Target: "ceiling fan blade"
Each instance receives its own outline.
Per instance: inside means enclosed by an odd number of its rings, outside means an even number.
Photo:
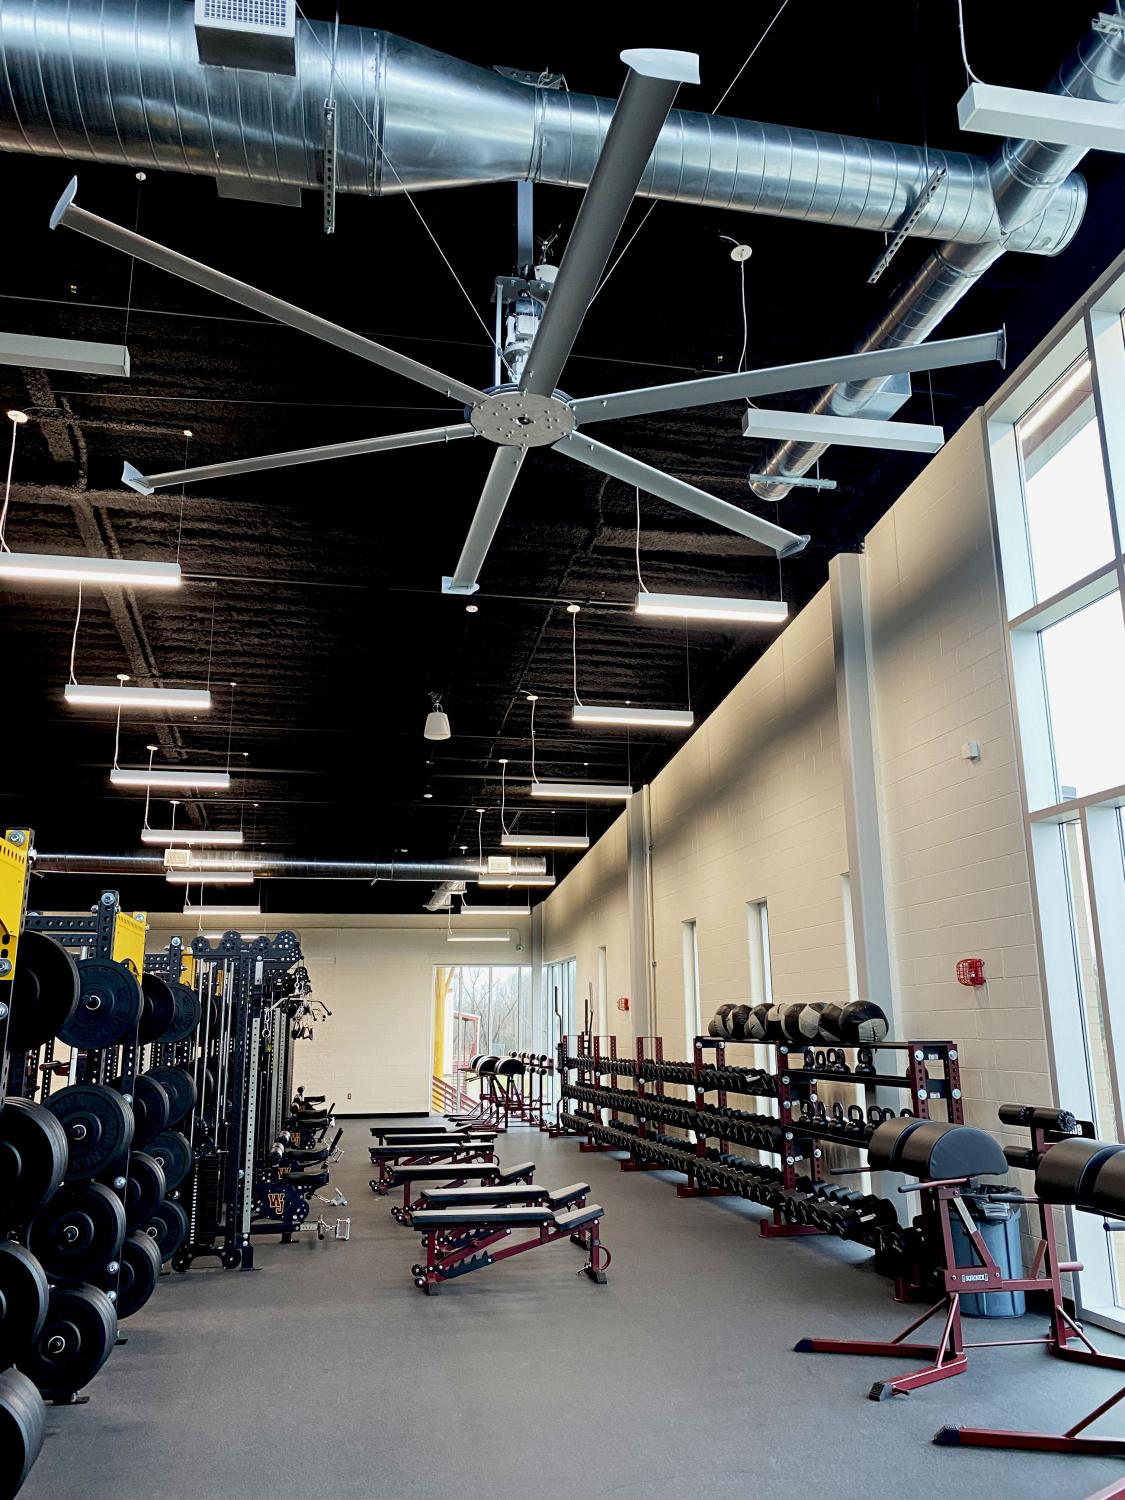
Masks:
[[[807,535],[798,535],[603,444],[581,433],[572,431],[552,446],[558,451],[624,482],[641,488],[654,495],[727,529],[764,544],[781,558],[801,552],[811,538]]]
[[[427,387],[458,402],[474,405],[485,399],[483,393],[384,346],[271,295],[80,208],[74,201],[78,179],[73,178],[49,218],[52,230],[60,224],[244,306]]]
[[[579,212],[520,381],[520,390],[546,396],[554,391],[681,82],[698,83],[698,56],[690,53],[639,48],[620,55],[630,69]]]
[[[478,435],[468,422],[455,425],[381,436],[224,462],[149,475],[144,475],[131,464],[124,464],[122,483],[142,494],[150,494],[163,487],[302,464],[450,441]]]
[[[995,332],[753,370],[574,400],[571,405],[579,424],[623,418],[824,386],[846,381],[883,377],[995,360],[1005,364],[1006,331]]]
[[[527,452],[523,447],[502,446],[497,448],[454,574],[443,579],[443,592],[458,594],[476,593],[478,576]]]

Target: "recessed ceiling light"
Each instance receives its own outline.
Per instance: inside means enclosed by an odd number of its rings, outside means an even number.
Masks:
[[[479,608],[476,604],[468,604],[464,607],[466,613],[474,614],[478,612]]]
[[[426,800],[431,800],[433,796],[431,791],[428,790],[423,793],[423,798]]]

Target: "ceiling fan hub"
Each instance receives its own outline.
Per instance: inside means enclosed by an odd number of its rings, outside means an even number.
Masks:
[[[535,447],[553,444],[572,431],[575,425],[574,413],[569,404],[557,396],[544,396],[512,389],[503,389],[472,408],[468,419],[479,434],[498,445],[520,447]]]

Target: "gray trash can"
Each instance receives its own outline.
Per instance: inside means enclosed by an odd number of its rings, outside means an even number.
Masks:
[[[1016,1278],[1023,1275],[1019,1205],[980,1199],[964,1199],[966,1204],[991,1255],[1003,1274]],[[998,1291],[960,1295],[961,1312],[970,1317],[1016,1317],[1024,1315],[1026,1303],[1023,1292]],[[954,1247],[958,1266],[979,1265],[979,1255],[956,1212],[950,1215]]]

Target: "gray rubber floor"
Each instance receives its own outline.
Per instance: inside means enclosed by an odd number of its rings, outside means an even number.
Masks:
[[[792,1344],[802,1335],[891,1337],[909,1318],[857,1249],[834,1240],[764,1241],[757,1234],[754,1209],[725,1200],[680,1200],[662,1176],[620,1173],[615,1159],[519,1130],[502,1142],[502,1160],[536,1159],[538,1179],[554,1185],[587,1179],[606,1211],[603,1235],[615,1258],[604,1288],[577,1274],[581,1253],[566,1240],[468,1276],[428,1299],[413,1288],[408,1266],[418,1257],[419,1237],[391,1221],[388,1201],[369,1192],[368,1122],[349,1121],[335,1181],[350,1199],[351,1242],[262,1243],[254,1274],[205,1269],[164,1278],[153,1301],[124,1327],[129,1337],[90,1388],[88,1406],[51,1411],[43,1454],[23,1493],[30,1500],[200,1500],[286,1496],[401,1500],[509,1500],[535,1494],[651,1500],[764,1500],[787,1493],[847,1500],[933,1500],[934,1494],[986,1500],[1080,1500],[1125,1474],[1122,1460],[934,1448],[929,1439],[943,1422],[1056,1429],[1115,1391],[1113,1373],[1066,1368],[1036,1348],[981,1351],[963,1376],[887,1404],[865,1399],[874,1378],[909,1368],[906,1362],[796,1354]],[[1009,1337],[1042,1332],[1042,1317],[973,1326],[973,1337]]]

